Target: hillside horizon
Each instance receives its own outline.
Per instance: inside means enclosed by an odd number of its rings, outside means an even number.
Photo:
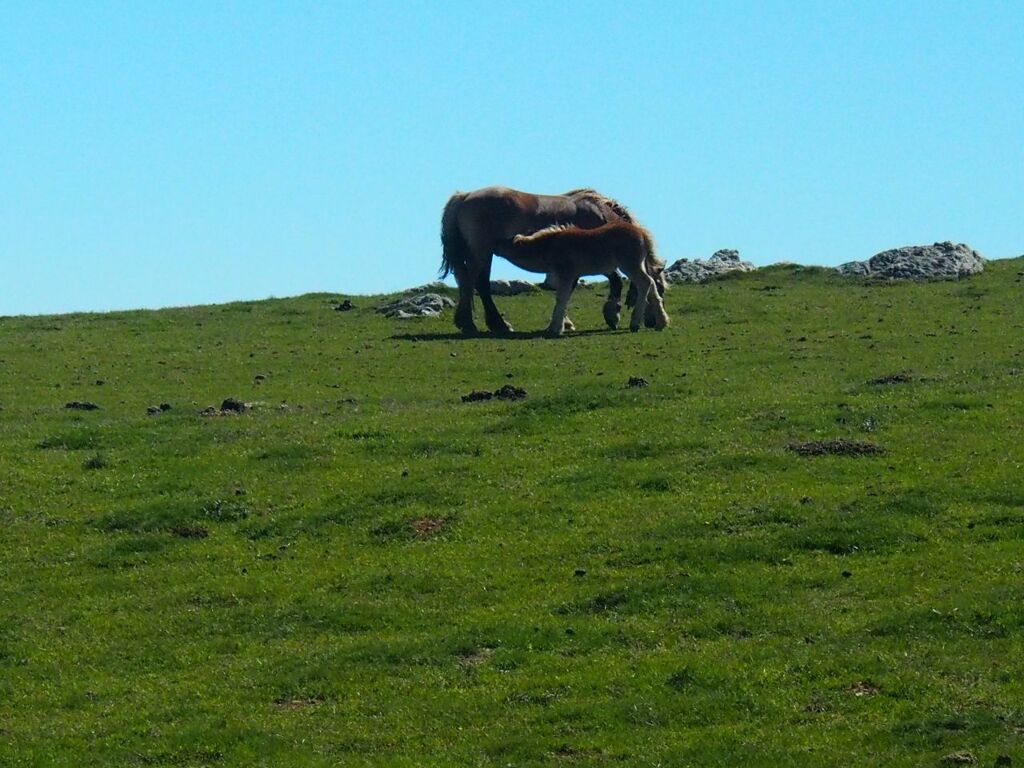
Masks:
[[[333,295],[355,298],[373,298],[390,296],[439,283],[451,290],[457,290],[453,277],[447,279],[428,281],[389,291],[372,293],[355,293],[320,289],[307,291],[289,296],[270,295],[258,298],[242,297],[208,303],[185,304],[176,304],[161,306],[138,306],[91,310],[87,309],[58,312],[30,313],[9,315],[0,313],[0,319],[26,317],[58,317],[68,315],[77,315],[123,313],[142,311],[156,311],[213,306],[218,306],[235,303],[282,299],[321,295]],[[494,279],[521,279],[540,283],[544,276],[516,269],[499,257],[494,259]],[[757,271],[776,267],[793,265],[808,269],[835,270],[836,266],[831,266],[798,262],[785,261],[756,266]],[[1024,254],[992,258],[985,256],[986,264],[1024,258]],[[603,285],[606,281],[598,276],[585,278],[585,282],[593,286]],[[696,258],[707,258],[711,253],[705,256]],[[437,279],[437,272],[432,274]],[[675,260],[666,260],[670,263]]]

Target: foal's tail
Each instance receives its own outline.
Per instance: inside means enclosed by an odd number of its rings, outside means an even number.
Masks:
[[[442,263],[439,271],[442,279],[466,265],[469,252],[468,245],[460,230],[457,215],[462,202],[467,197],[466,193],[457,192],[450,197],[443,211],[441,225],[441,239],[443,248]]]

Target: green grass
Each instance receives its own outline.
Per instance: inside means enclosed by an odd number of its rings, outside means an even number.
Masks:
[[[943,756],[969,750],[981,765],[1024,760],[1024,296],[1024,258],[991,263],[983,275],[957,284],[887,285],[843,281],[824,270],[778,267],[669,292],[667,332],[600,332],[599,291],[579,291],[572,314],[583,333],[565,338],[457,339],[450,319],[390,321],[372,312],[377,298],[355,297],[356,311],[335,313],[329,295],[148,312],[0,319],[0,765],[187,766],[943,765]],[[552,294],[498,299],[512,325],[531,332],[546,326]],[[840,438],[877,444],[878,456],[800,456],[787,445]],[[461,403],[462,394],[509,383],[528,389],[527,400]],[[229,396],[264,404],[242,415],[199,416]],[[64,409],[72,400],[95,402],[95,412]],[[625,386],[631,375],[648,379],[646,389]]]

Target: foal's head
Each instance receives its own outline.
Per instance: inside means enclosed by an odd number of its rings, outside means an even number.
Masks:
[[[668,287],[668,283],[665,277],[666,264],[659,259],[651,272],[651,276],[654,281],[660,296],[664,297],[666,291]]]

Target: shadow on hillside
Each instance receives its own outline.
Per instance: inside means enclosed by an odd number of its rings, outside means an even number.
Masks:
[[[471,341],[488,339],[506,341],[521,341],[547,338],[544,330],[517,332],[500,336],[484,332],[469,336],[464,335],[458,331],[442,333],[409,333],[393,334],[390,338],[394,340],[421,341]],[[628,333],[627,329],[612,330],[608,329],[590,329],[586,330],[569,332],[558,339],[569,339],[576,337],[595,335],[610,335]]]

